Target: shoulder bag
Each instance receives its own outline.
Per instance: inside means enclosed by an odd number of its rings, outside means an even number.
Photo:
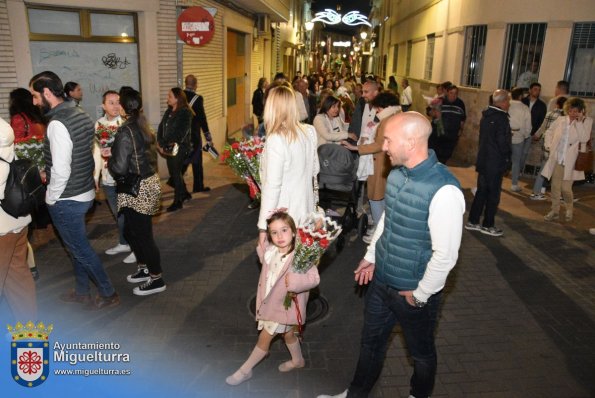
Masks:
[[[586,144],[583,143],[579,143],[579,149],[578,156],[576,160],[575,167],[574,167],[576,171],[591,171],[593,168],[593,153],[590,139]],[[583,147],[583,151],[581,151],[581,144]],[[585,147],[586,145],[586,151]]]
[[[141,177],[134,137],[130,128],[128,127],[132,141],[137,169],[137,174],[128,172],[125,176],[120,177],[115,181],[117,182],[116,191],[118,193],[127,194],[134,197],[137,197],[139,193],[142,177]]]

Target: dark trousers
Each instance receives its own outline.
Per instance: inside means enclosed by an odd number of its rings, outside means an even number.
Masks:
[[[389,338],[396,323],[400,324],[407,347],[414,364],[414,371],[410,381],[410,394],[418,398],[428,398],[433,390],[437,365],[437,358],[434,340],[434,334],[441,297],[440,292],[430,297],[426,305],[422,308],[414,307],[408,304],[404,296],[399,295],[398,291],[386,285],[379,283],[374,279],[371,283],[365,296],[364,324],[362,332],[360,354],[355,374],[349,387],[347,398],[366,398],[372,389],[382,370]]]
[[[495,217],[500,199],[502,182],[503,178],[503,173],[479,173],[477,181],[477,190],[471,208],[468,219],[469,222],[475,224],[479,224],[481,213],[484,216],[482,226],[488,228],[494,226],[495,221]]]
[[[180,146],[179,153],[175,156],[171,156],[167,157],[167,164],[169,175],[174,187],[174,202],[181,202],[185,197],[188,194],[183,177],[183,171],[184,161],[187,157],[188,151],[184,146]]]
[[[136,257],[138,264],[143,264],[147,266],[150,274],[157,275],[162,273],[162,269],[160,263],[160,252],[154,240],[152,226],[152,216],[139,213],[129,207],[124,207],[121,212],[124,217],[124,235]]]
[[[191,136],[193,150],[184,162],[183,168],[182,175],[186,173],[189,164],[193,165],[192,166],[193,176],[193,191],[195,192],[204,190],[204,181],[203,166],[202,162],[203,158],[202,144],[202,140],[199,131],[198,135],[193,133]]]

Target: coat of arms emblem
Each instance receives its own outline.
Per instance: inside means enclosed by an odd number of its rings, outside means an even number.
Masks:
[[[53,329],[53,325],[46,326],[41,322],[36,325],[31,321],[23,325],[19,322],[13,327],[9,324],[8,329],[11,335],[11,368],[12,378],[19,384],[26,387],[36,387],[45,381],[49,374],[49,335]]]

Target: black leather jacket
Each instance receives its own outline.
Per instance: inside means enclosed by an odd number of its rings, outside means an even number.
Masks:
[[[111,152],[112,155],[108,162],[108,169],[116,180],[119,176],[124,176],[129,173],[136,174],[140,174],[142,178],[146,178],[156,173],[157,167],[157,154],[154,138],[152,143],[146,143],[142,132],[136,123],[129,120],[120,127],[114,141]],[[136,146],[136,156],[134,151]],[[134,146],[132,140],[134,138]]]

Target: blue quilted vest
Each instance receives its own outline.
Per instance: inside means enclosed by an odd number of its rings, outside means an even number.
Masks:
[[[384,228],[382,235],[376,244],[375,267],[374,278],[398,290],[412,290],[416,289],[425,272],[428,263],[432,255],[432,243],[428,224],[429,206],[436,192],[445,185],[453,185],[460,188],[459,182],[448,170],[446,166],[438,162],[434,150],[429,150],[429,157],[412,169],[404,167],[394,168],[388,176],[385,196],[386,202]]]

